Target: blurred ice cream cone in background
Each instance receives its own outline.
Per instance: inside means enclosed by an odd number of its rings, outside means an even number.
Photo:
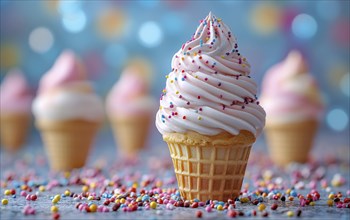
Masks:
[[[28,85],[25,78],[22,73],[19,69],[12,69],[6,76],[0,88],[0,134],[1,146],[5,149],[10,152],[15,152],[24,144],[27,135],[31,117],[31,111],[30,111],[32,99],[32,95],[31,90]]]
[[[154,98],[149,95],[149,84],[151,69],[149,65],[140,59],[135,59],[126,66],[118,82],[114,85],[107,98],[106,105],[107,114],[110,121],[118,148],[121,153],[128,158],[135,158],[140,151],[145,147],[152,119],[156,110]]]
[[[65,171],[84,166],[88,157],[92,143],[104,116],[102,100],[96,95],[90,83],[87,79],[84,69],[81,62],[72,51],[66,50],[59,57],[53,67],[41,78],[39,89],[39,93],[33,103],[33,110],[36,120],[36,127],[40,130],[52,171]]]
[[[267,116],[265,132],[271,159],[278,165],[284,166],[292,162],[304,163],[308,161],[309,155],[318,126],[324,107],[316,81],[310,73],[309,73],[305,59],[299,51],[294,50],[290,52],[285,60],[268,70],[264,79],[263,83],[261,100],[262,106],[266,109]]]

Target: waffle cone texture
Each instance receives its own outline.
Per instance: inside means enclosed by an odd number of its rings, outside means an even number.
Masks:
[[[113,131],[114,137],[117,144],[120,152],[124,155],[129,156],[134,156],[138,154],[144,147],[147,140],[151,118],[147,116],[139,116],[141,117],[111,118],[111,124]]]
[[[3,148],[10,152],[15,152],[19,150],[24,143],[27,136],[28,130],[30,123],[30,115],[28,114],[4,114],[0,116],[0,123],[1,127],[0,132],[0,136],[1,144]]]
[[[265,128],[265,133],[269,151],[272,161],[276,164],[280,166],[285,166],[293,162],[304,163],[308,161],[309,155],[312,148],[314,138],[317,131],[318,126],[318,122],[314,120],[309,120],[307,121],[297,122],[286,124],[267,124]]]
[[[228,133],[223,133],[213,136],[207,136],[194,132],[189,132],[184,134],[174,133],[164,134],[163,139],[167,142],[173,163],[180,193],[183,198],[189,200],[196,198],[204,202],[209,199],[214,200],[224,201],[230,198],[234,198],[239,196],[249,156],[252,144],[255,142],[255,136],[251,133],[247,131],[241,131],[239,134],[234,136]]]
[[[80,168],[85,165],[92,143],[100,125],[100,123],[81,120],[69,120],[65,121],[37,121],[36,125],[41,132],[41,134],[49,161],[51,169],[55,171],[68,171],[76,168]]]

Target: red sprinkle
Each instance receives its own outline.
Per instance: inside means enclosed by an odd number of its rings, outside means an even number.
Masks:
[[[198,210],[196,213],[196,217],[198,218],[202,218],[202,212]]]
[[[186,119],[186,116],[183,116],[183,119]]]

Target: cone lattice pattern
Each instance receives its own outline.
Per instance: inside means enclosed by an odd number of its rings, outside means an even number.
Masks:
[[[237,197],[239,195],[247,164],[251,148],[252,143],[246,144],[241,143],[240,145],[218,145],[216,144],[203,146],[197,145],[186,145],[172,142],[168,142],[168,145],[175,170],[181,196],[187,199],[199,199],[203,201],[210,199],[223,201],[228,199]]]

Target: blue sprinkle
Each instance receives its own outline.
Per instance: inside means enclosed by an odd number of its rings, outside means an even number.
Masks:
[[[177,77],[175,77],[175,81],[177,81]]]
[[[165,118],[165,116],[163,115],[160,117]]]
[[[182,81],[186,80],[184,79],[186,78],[182,78]]]
[[[16,195],[12,195],[12,198],[16,198]]]
[[[225,204],[225,203],[221,201],[219,202],[218,203],[218,204],[224,206]]]
[[[128,206],[126,204],[122,204],[120,207],[123,208]]]
[[[194,201],[195,202],[200,202],[200,200],[195,198]]]
[[[297,192],[294,190],[293,189],[290,193],[291,196],[296,197],[297,196]]]
[[[150,197],[148,195],[144,195],[142,198],[142,200],[143,202],[148,201],[149,201]]]

